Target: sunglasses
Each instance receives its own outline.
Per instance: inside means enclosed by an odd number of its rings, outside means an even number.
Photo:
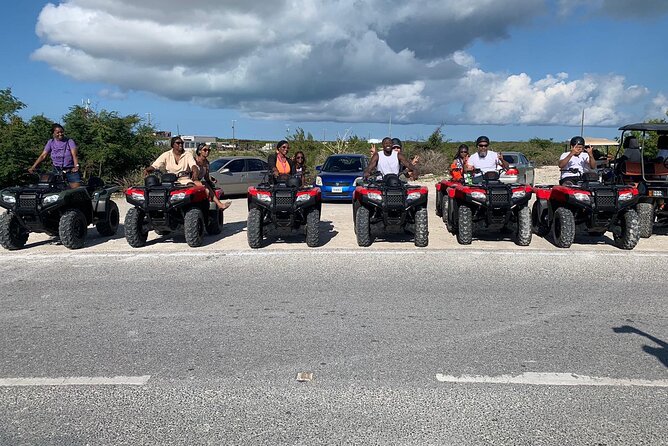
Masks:
[[[210,149],[202,149],[199,151],[204,152],[208,152],[206,153],[210,152]]]
[[[459,154],[467,154],[470,152],[466,151],[460,151]]]
[[[484,147],[482,148],[487,147],[488,147],[488,144],[478,144],[478,147]]]
[[[296,159],[302,159],[303,161],[304,157],[302,156],[297,156]]]
[[[176,141],[175,144],[182,145],[185,143],[182,141]]]

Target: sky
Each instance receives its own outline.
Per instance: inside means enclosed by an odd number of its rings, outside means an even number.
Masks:
[[[74,106],[90,102],[91,109],[138,115],[159,129],[181,134],[278,141],[299,127],[321,140],[342,137],[381,138],[388,135],[411,140],[426,139],[440,125],[446,140],[472,140],[483,133],[493,140],[527,140],[535,137],[562,141],[579,134],[583,109],[586,136],[615,138],[618,126],[654,118],[665,118],[668,110],[668,0],[392,0],[188,0],[73,0],[58,2],[26,0],[4,7],[5,24],[0,30],[5,53],[0,85],[28,106],[20,114],[25,118],[41,114],[57,122]]]

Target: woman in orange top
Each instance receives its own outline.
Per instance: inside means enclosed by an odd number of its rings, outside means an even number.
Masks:
[[[458,149],[457,153],[450,167],[450,172],[453,180],[457,181],[461,181],[463,179],[463,175],[470,167],[468,166],[469,150],[468,146],[465,144],[461,144]]]
[[[276,150],[274,154],[269,155],[268,160],[269,168],[275,178],[281,175],[290,175],[294,172],[293,162],[287,155],[289,148],[289,142],[282,140],[277,143]]]

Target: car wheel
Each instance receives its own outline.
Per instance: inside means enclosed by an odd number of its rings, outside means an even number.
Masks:
[[[24,247],[29,237],[29,233],[21,224],[18,217],[14,214],[9,212],[6,212],[0,216],[0,245],[6,249],[11,250],[16,250]]]
[[[554,217],[554,220],[552,224],[552,234],[555,245],[561,248],[569,248],[574,241],[575,233],[575,222],[573,214],[568,208],[561,207],[556,210]]]
[[[613,235],[615,243],[620,249],[629,250],[633,249],[637,244],[640,238],[640,227],[638,214],[633,209],[628,210],[621,216],[619,221],[620,231],[614,231]]]

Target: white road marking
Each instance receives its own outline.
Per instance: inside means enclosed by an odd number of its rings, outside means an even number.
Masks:
[[[309,250],[297,249],[250,251],[222,251],[218,250],[202,251],[156,251],[137,253],[125,251],[106,253],[93,252],[89,253],[71,253],[67,252],[59,253],[53,252],[49,253],[39,252],[31,254],[0,253],[0,261],[9,262],[20,260],[51,262],[55,259],[70,259],[74,260],[98,258],[115,258],[129,261],[141,259],[154,259],[158,257],[192,258],[215,257],[258,257],[305,256],[309,255],[315,257],[336,255],[349,256],[372,255],[402,256],[455,254],[459,256],[465,256],[494,255],[503,256],[523,254],[553,257],[566,257],[570,258],[585,257],[589,258],[593,256],[598,257],[668,257],[668,252],[656,251],[631,251],[609,252],[588,250],[584,251],[570,250],[550,251],[537,249],[509,250],[456,249],[389,249],[385,250],[351,249],[313,249]]]
[[[150,375],[142,376],[125,376],[103,377],[68,377],[46,378],[0,378],[0,387],[42,386],[104,386],[108,385],[115,386],[142,386],[146,384],[150,378]]]
[[[455,376],[439,374],[436,374],[436,378],[439,382],[460,383],[503,384],[513,384],[546,386],[603,386],[626,387],[632,386],[649,387],[668,387],[668,379],[662,380],[626,379],[603,377],[596,377],[566,373],[547,373],[528,372],[515,376],[510,375],[492,376],[470,375]]]

